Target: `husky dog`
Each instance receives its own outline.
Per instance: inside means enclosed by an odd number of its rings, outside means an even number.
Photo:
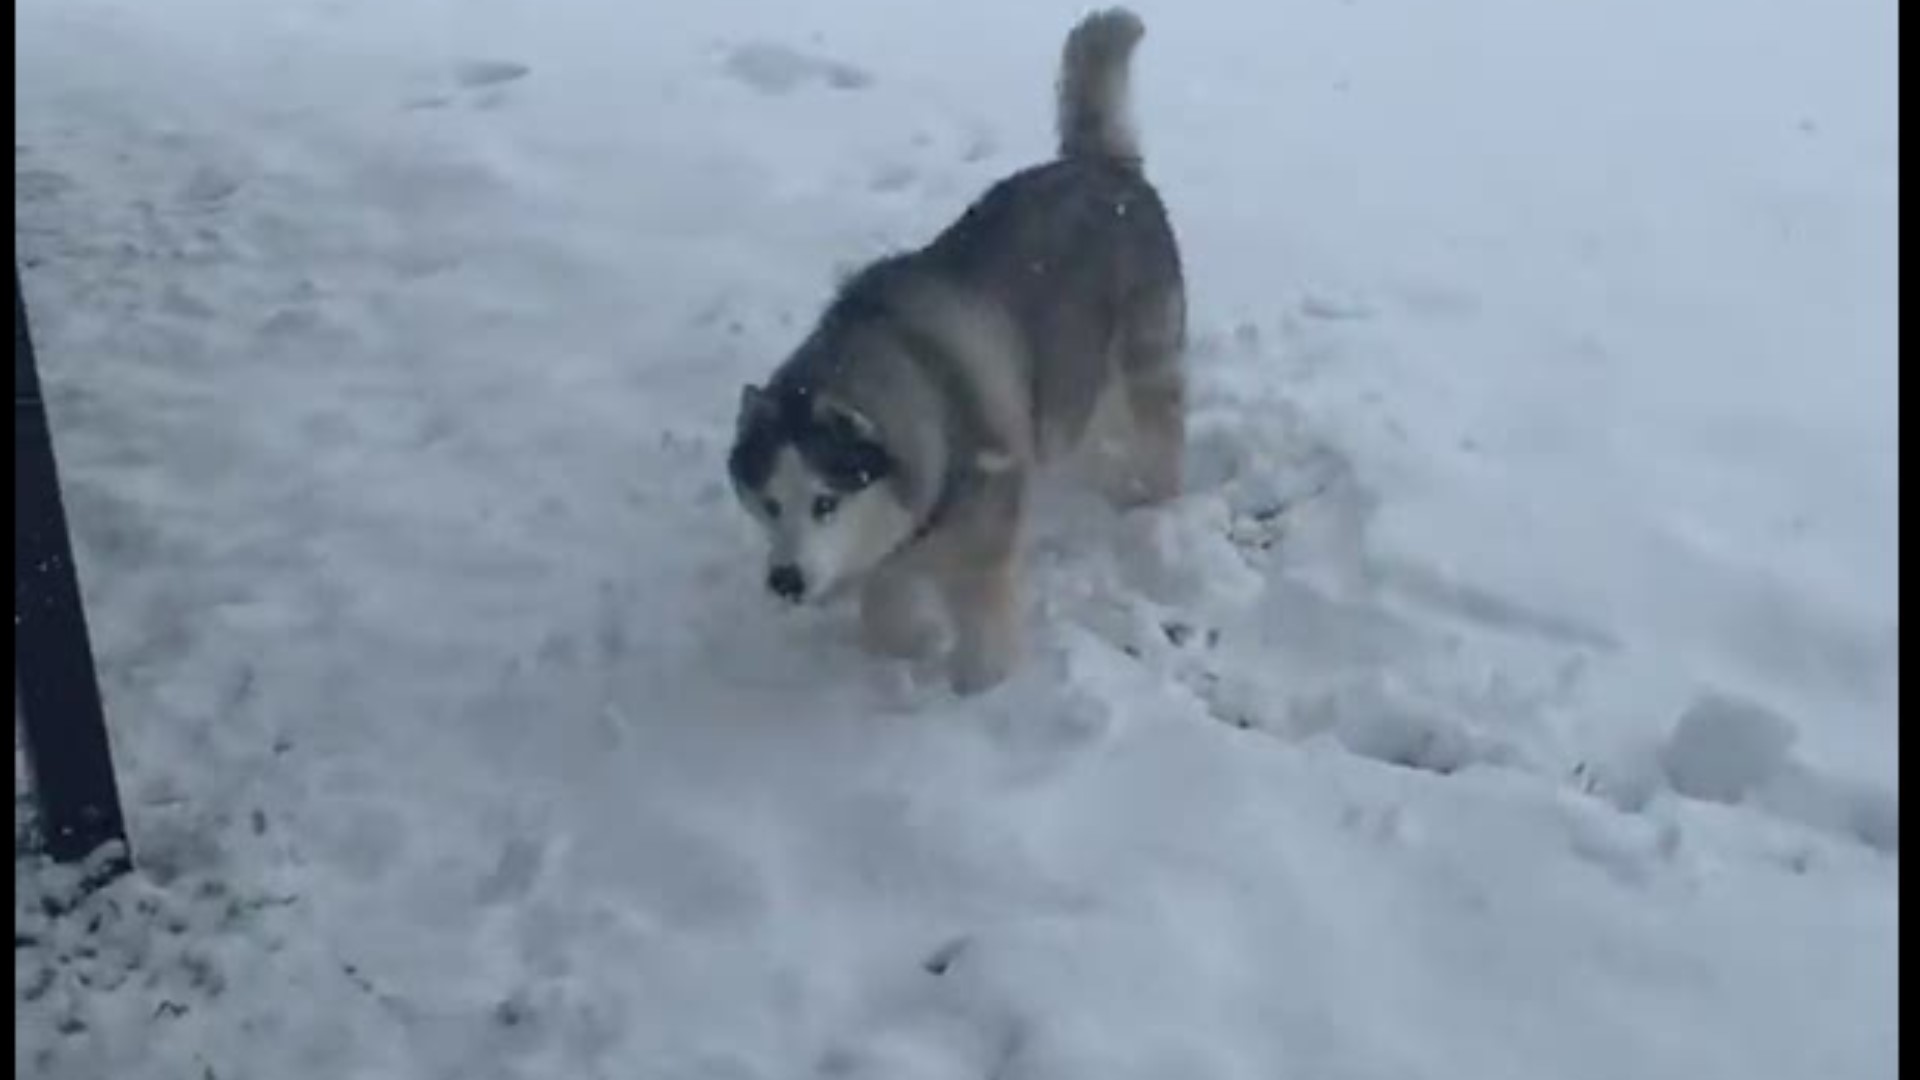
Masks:
[[[812,331],[764,387],[743,387],[729,470],[735,493],[772,542],[767,587],[783,601],[820,603],[859,588],[863,640],[873,650],[894,656],[923,656],[937,643],[914,603],[923,582],[937,591],[953,626],[950,680],[962,695],[984,690],[1006,677],[1018,657],[1022,611],[1017,588],[1022,528],[1033,472],[1087,443],[1096,414],[1120,421],[1103,488],[1122,507],[1157,502],[1179,494],[1185,436],[1185,294],[1178,246],[1162,201],[1146,178],[1126,109],[1129,59],[1145,28],[1134,13],[1116,8],[1085,17],[1065,40],[1057,91],[1058,158],[1002,179],[925,248],[881,259],[847,279]]]

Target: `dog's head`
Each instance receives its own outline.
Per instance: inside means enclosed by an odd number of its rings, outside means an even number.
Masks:
[[[828,397],[797,390],[772,391],[749,386],[742,390],[735,440],[729,458],[729,471],[736,497],[766,532],[771,543],[767,587],[784,600],[797,603],[824,601],[868,572],[910,539],[916,525],[915,517],[888,481],[896,468],[875,425],[857,409]]]

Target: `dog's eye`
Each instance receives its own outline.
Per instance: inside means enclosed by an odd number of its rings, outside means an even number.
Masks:
[[[823,520],[833,514],[838,508],[840,500],[836,495],[820,495],[815,498],[812,505],[812,512],[815,520]]]
[[[781,507],[777,501],[772,499],[765,499],[762,504],[762,508],[764,512],[769,519],[777,519],[780,517]]]

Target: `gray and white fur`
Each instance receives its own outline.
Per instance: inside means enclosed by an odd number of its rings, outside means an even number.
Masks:
[[[935,646],[934,629],[921,621],[915,600],[922,583],[933,586],[952,624],[951,680],[961,694],[999,683],[1016,664],[1020,641],[1019,561],[1023,528],[1035,470],[1079,450],[1101,415],[1102,446],[1114,448],[1103,485],[1121,506],[1158,502],[1179,494],[1185,436],[1185,296],[1180,254],[1164,205],[1143,172],[1142,157],[1127,114],[1129,60],[1145,29],[1129,10],[1111,9],[1085,17],[1065,39],[1058,88],[1058,158],[999,181],[928,246],[872,263],[845,282],[809,335],[763,387],[744,387],[729,470],[736,494],[771,538],[769,588],[786,601],[822,603],[857,587],[865,643],[885,655],[916,656]]]

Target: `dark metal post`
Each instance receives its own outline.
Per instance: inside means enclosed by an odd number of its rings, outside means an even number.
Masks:
[[[41,395],[17,263],[15,268],[16,466],[15,658],[17,708],[47,852],[60,861],[82,860],[107,843],[126,840],[96,673],[62,500],[47,417]]]

